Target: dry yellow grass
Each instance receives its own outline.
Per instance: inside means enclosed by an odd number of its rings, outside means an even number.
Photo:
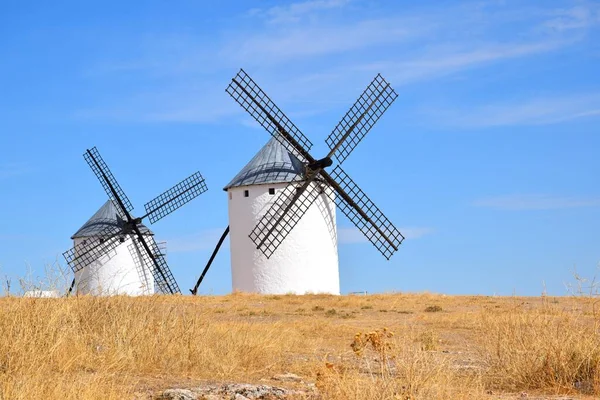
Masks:
[[[584,298],[515,298],[400,294],[357,296],[266,296],[234,294],[229,296],[195,298],[182,296],[135,298],[121,297],[103,298],[81,297],[54,299],[5,297],[0,299],[0,399],[109,399],[148,398],[166,388],[196,386],[204,382],[263,382],[278,374],[289,372],[299,375],[305,382],[314,383],[323,399],[459,399],[510,398],[521,392],[550,399],[552,395],[568,394],[576,398],[596,398],[600,393],[600,339],[594,299]]]

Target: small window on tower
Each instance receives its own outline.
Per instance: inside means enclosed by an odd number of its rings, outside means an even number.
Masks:
[[[230,201],[232,198],[232,194],[233,193],[229,192],[229,197]]]
[[[275,189],[273,188],[269,188],[269,193],[270,195],[274,195],[275,193]]]
[[[250,191],[246,190],[244,192],[244,197],[249,197],[249,192]]]

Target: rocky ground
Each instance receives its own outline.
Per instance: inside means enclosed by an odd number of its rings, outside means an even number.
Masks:
[[[295,387],[291,388],[262,384],[227,383],[223,384],[212,384],[191,388],[175,388],[166,390],[154,397],[155,400],[268,400],[291,399],[321,399],[313,383],[305,383],[299,376],[289,373],[275,376],[271,379]]]
[[[181,388],[175,388],[166,390],[152,397],[153,400],[297,400],[301,399],[306,400],[323,400],[323,398],[314,386],[308,383],[304,389],[300,388],[291,389],[277,386],[233,383],[226,384],[215,384],[185,389]],[[495,394],[490,392],[488,399],[505,400],[577,400],[579,397],[561,396],[539,396],[525,392],[509,394]]]

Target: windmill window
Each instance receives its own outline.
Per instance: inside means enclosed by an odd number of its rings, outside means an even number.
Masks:
[[[249,190],[245,190],[244,193],[244,197],[249,197]]]
[[[270,195],[274,195],[275,193],[275,189],[273,188],[269,188],[269,193]]]
[[[229,197],[230,201],[232,198],[232,194],[233,193],[229,192]]]

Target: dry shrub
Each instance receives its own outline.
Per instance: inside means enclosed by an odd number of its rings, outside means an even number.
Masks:
[[[518,308],[509,313],[500,315],[489,313],[483,314],[482,335],[483,356],[489,368],[487,376],[488,386],[506,390],[542,389],[560,393],[581,392],[591,394],[600,394],[600,341],[598,320],[585,318],[577,314],[556,308],[550,309],[546,308],[539,310],[525,310]]]
[[[350,345],[354,358],[340,357],[344,361],[338,364],[327,362],[318,375],[317,386],[326,399],[390,399],[407,400],[430,399],[456,399],[481,398],[480,376],[474,374],[466,374],[452,367],[451,360],[438,353],[425,351],[417,344],[419,335],[413,331],[408,331],[399,336],[384,328],[365,333],[356,333]]]
[[[420,344],[422,350],[427,351],[434,351],[438,349],[438,344],[440,340],[439,339],[437,333],[431,330],[420,333],[417,340]]]

